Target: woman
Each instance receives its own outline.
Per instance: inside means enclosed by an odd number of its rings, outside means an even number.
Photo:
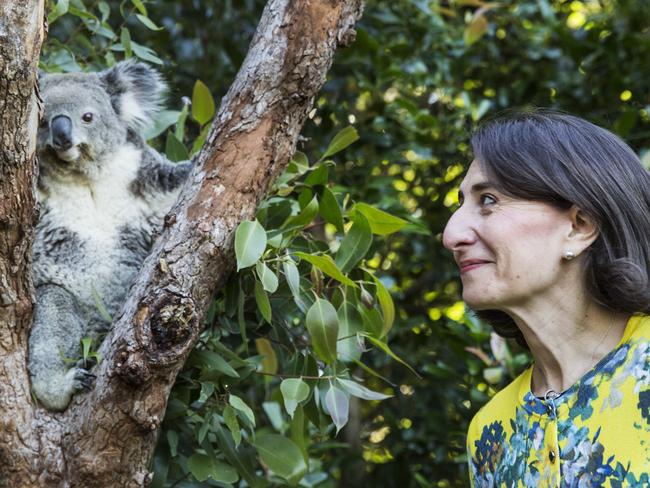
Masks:
[[[464,301],[503,336],[515,338],[533,354],[533,365],[485,405],[472,420],[468,434],[468,453],[472,486],[615,487],[650,486],[650,283],[650,176],[632,150],[615,135],[580,118],[548,110],[516,114],[487,123],[472,136],[474,159],[459,189],[459,207],[448,223],[442,239],[460,267]]]

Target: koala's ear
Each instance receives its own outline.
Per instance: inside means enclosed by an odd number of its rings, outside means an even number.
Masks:
[[[151,124],[155,116],[161,109],[167,87],[159,72],[144,63],[131,60],[118,63],[110,69],[97,73],[110,97],[113,107],[120,118],[131,128],[139,132]]]

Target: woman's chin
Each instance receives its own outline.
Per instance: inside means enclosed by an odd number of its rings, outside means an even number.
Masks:
[[[468,307],[475,311],[490,310],[499,309],[497,301],[493,299],[482,294],[477,294],[469,293],[464,291],[462,296],[463,300]]]

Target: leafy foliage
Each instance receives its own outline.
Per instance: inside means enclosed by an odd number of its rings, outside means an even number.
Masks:
[[[541,105],[563,109],[615,130],[650,162],[650,100],[647,92],[650,14],[648,2],[531,0],[496,2],[477,0],[368,0],[354,45],[338,53],[326,86],[304,130],[301,148],[259,211],[253,225],[259,238],[238,252],[238,272],[212,306],[201,341],[173,391],[154,463],[156,486],[220,486],[245,482],[250,485],[299,483],[303,486],[466,486],[465,433],[469,419],[484,402],[526,365],[527,355],[493,335],[464,311],[456,270],[439,237],[456,202],[457,188],[470,155],[467,138],[473,126],[496,112],[512,106]],[[196,154],[204,140],[218,99],[225,93],[244,56],[265,2],[261,0],[214,2],[160,0],[156,2],[60,0],[49,4],[50,36],[43,52],[42,67],[50,71],[99,69],[131,55],[160,65],[171,81],[171,110],[163,113],[148,137],[174,161]],[[263,454],[265,441],[283,435],[283,466]],[[306,319],[315,303],[319,312],[310,327]],[[398,362],[406,358],[417,375]],[[335,435],[346,418],[354,420]],[[377,403],[387,393],[395,397]]]

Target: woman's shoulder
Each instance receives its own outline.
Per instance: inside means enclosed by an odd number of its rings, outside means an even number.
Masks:
[[[468,442],[473,439],[479,438],[484,428],[491,425],[496,422],[504,425],[509,425],[511,419],[515,417],[516,413],[516,409],[526,392],[530,390],[530,383],[532,368],[531,366],[504,388],[495,394],[473,417],[468,430]]]

